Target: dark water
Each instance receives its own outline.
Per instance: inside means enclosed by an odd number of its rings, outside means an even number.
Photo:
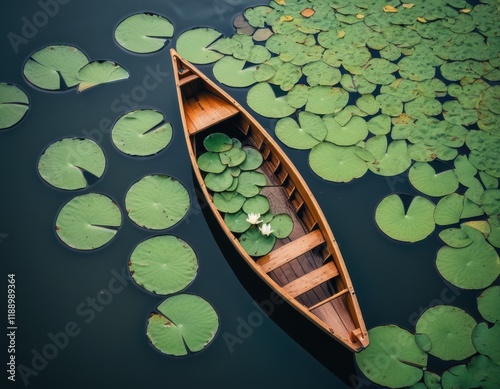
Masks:
[[[233,35],[232,19],[247,7],[264,2],[258,0],[95,1],[56,3],[50,0],[52,16],[43,17],[42,2],[13,2],[3,6],[0,18],[1,81],[17,84],[29,95],[32,104],[29,114],[19,125],[0,133],[0,267],[1,309],[6,311],[7,274],[14,273],[16,278],[16,363],[30,369],[23,372],[32,388],[187,387],[277,387],[300,388],[316,385],[329,388],[372,387],[354,368],[353,356],[310,325],[288,307],[269,303],[270,292],[211,232],[212,220],[206,218],[197,199],[182,133],[168,50],[175,45],[175,38],[164,50],[148,55],[136,55],[126,52],[114,43],[114,27],[129,14],[147,11],[164,15],[175,25],[175,37],[191,27],[213,27],[227,35]],[[197,252],[200,266],[198,276],[184,292],[198,294],[211,302],[218,311],[221,324],[216,340],[203,352],[183,358],[165,357],[150,346],[145,333],[147,316],[163,299],[143,292],[124,272],[131,252],[139,242],[156,234],[136,227],[127,218],[113,242],[89,254],[70,250],[59,242],[53,230],[56,214],[63,204],[77,194],[93,191],[110,195],[123,209],[126,190],[144,175],[161,172],[178,178],[190,192],[193,204],[184,221],[164,232],[184,238]],[[373,219],[376,204],[389,192],[413,193],[405,177],[382,178],[369,174],[353,183],[341,185],[328,183],[316,177],[307,165],[307,153],[287,150],[320,202],[344,254],[368,328],[393,322],[413,331],[414,320],[422,309],[440,302],[459,304],[477,316],[473,301],[474,292],[459,292],[445,284],[435,269],[434,256],[440,244],[436,234],[421,243],[410,245],[390,241],[378,231]],[[23,79],[22,67],[31,53],[50,44],[72,44],[86,53],[91,60],[112,59],[130,72],[129,80],[98,86],[80,94],[74,91],[48,93],[32,87]],[[104,148],[108,163],[105,175],[88,189],[76,193],[57,190],[43,183],[36,171],[37,160],[44,149],[55,140],[71,136],[93,138]],[[112,123],[130,108],[153,108],[162,111],[174,129],[174,137],[168,148],[155,157],[139,159],[122,155],[112,145],[109,132]],[[2,360],[1,387],[24,387],[19,371],[14,384],[8,381],[6,372],[7,344],[4,338],[0,352]],[[157,86],[144,94],[143,81],[153,73]],[[40,26],[37,31],[23,29],[23,25],[35,18]],[[26,38],[14,47],[8,38],[10,32]],[[243,104],[245,91],[229,90]],[[53,358],[45,362],[35,356],[46,351]],[[113,289],[112,300],[103,302],[102,295]],[[258,117],[267,128],[272,129],[273,121]],[[7,331],[6,314],[2,313],[2,330]],[[271,315],[266,317],[256,305],[261,304]],[[211,76],[210,65],[205,68]]]

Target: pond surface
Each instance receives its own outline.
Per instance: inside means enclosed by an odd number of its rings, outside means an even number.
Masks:
[[[352,355],[309,324],[292,309],[272,302],[272,294],[210,230],[216,228],[198,201],[183,137],[168,50],[181,32],[194,27],[213,27],[227,36],[233,35],[232,19],[246,8],[264,2],[235,0],[115,1],[43,1],[37,2],[15,2],[5,5],[0,17],[1,82],[15,83],[30,96],[31,108],[26,118],[12,129],[0,132],[0,168],[2,180],[0,195],[0,247],[1,289],[6,290],[7,274],[16,274],[16,363],[25,367],[17,373],[15,387],[23,387],[23,376],[32,388],[183,387],[278,387],[301,388],[313,385],[332,388],[374,387],[356,371]],[[123,210],[126,191],[137,180],[151,173],[164,173],[179,179],[191,194],[192,206],[185,219],[164,233],[176,235],[188,242],[198,254],[199,272],[194,281],[184,292],[200,295],[213,304],[219,315],[221,325],[215,341],[204,351],[187,357],[177,358],[162,355],[149,344],[145,331],[148,316],[163,299],[147,293],[135,285],[127,272],[129,255],[139,242],[157,234],[138,227],[125,217],[120,231],[110,244],[89,253],[69,249],[58,240],[53,227],[59,208],[76,195],[91,191],[106,194],[115,200]],[[476,316],[475,292],[459,291],[445,283],[435,269],[435,252],[441,245],[436,232],[423,242],[410,245],[389,240],[376,228],[373,211],[379,201],[390,192],[414,193],[405,175],[385,179],[370,173],[349,184],[333,184],[318,178],[308,166],[306,153],[285,148],[318,199],[339,243],[356,290],[367,327],[394,323],[411,330],[421,310],[440,302],[462,306]],[[26,82],[22,75],[23,64],[32,53],[50,44],[71,44],[82,50],[92,60],[113,60],[130,72],[130,79],[96,87],[79,94],[74,90],[51,93],[37,89]],[[107,157],[107,166],[103,177],[85,190],[74,193],[54,189],[41,181],[36,169],[39,156],[48,145],[64,137],[85,137],[93,139],[101,145]],[[163,112],[174,129],[173,140],[167,148],[154,157],[134,158],[123,155],[112,144],[110,134],[112,123],[131,108],[152,108]],[[113,31],[118,23],[131,14],[148,11],[166,16],[175,26],[175,37],[162,51],[147,55],[136,55],[125,51],[114,42]],[[225,88],[245,106],[245,91]],[[256,116],[269,131],[274,127],[274,121]],[[155,86],[146,90],[144,81],[154,79]],[[5,362],[7,345],[4,339],[1,355]],[[200,66],[211,77],[211,66]]]

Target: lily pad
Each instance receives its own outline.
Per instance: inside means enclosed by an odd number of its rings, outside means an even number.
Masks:
[[[291,107],[286,100],[286,96],[277,97],[269,83],[265,82],[255,84],[247,93],[247,104],[256,112],[264,117],[277,118],[282,118],[290,115],[295,112],[295,108]]]
[[[112,139],[115,146],[121,151],[126,154],[136,156],[147,156],[155,154],[166,148],[172,138],[172,127],[170,123],[166,123],[163,114],[157,111],[156,110],[137,110],[129,112],[119,118],[113,127],[112,132]]]
[[[405,172],[410,166],[412,161],[408,153],[406,141],[400,140],[396,140],[387,145],[387,137],[384,135],[380,135],[371,138],[367,141],[365,147],[375,158],[374,162],[368,164],[368,169],[376,174],[384,176],[394,176]]]
[[[225,134],[221,133],[214,133],[209,135],[204,139],[203,144],[207,151],[212,152],[222,152],[227,151],[233,147],[233,141],[230,137]]]
[[[246,158],[246,154],[245,151],[238,147],[232,147],[230,150],[224,151],[220,153],[220,157],[221,163],[228,166],[229,167],[236,167],[240,165]]]
[[[341,111],[347,104],[349,100],[349,94],[342,88],[319,85],[310,88],[308,91],[308,98],[305,110],[316,114],[332,114]]]
[[[428,309],[421,315],[416,324],[416,334],[425,334],[430,339],[431,347],[428,353],[444,360],[461,360],[473,355],[476,351],[471,339],[472,332],[477,322],[465,311],[457,307],[445,305],[439,305]]]
[[[439,237],[443,240],[444,243],[451,247],[458,248],[462,248],[470,245],[473,241],[469,236],[463,229],[457,228],[450,228],[443,230],[439,233]]]
[[[378,226],[385,234],[394,239],[406,242],[416,242],[424,239],[432,233],[435,227],[434,220],[434,211],[435,207],[433,203],[421,196],[417,196],[413,198],[407,210],[406,211],[401,197],[395,194],[391,194],[383,199],[376,208],[375,215],[375,220]]]
[[[215,193],[213,197],[214,204],[219,211],[224,212],[233,213],[237,212],[241,209],[243,205],[247,198],[234,191],[229,192],[225,192]]]
[[[251,224],[247,221],[248,215],[244,211],[239,211],[235,213],[226,213],[224,216],[224,220],[229,230],[235,233],[242,233],[246,231],[250,228]]]
[[[205,172],[216,173],[222,173],[227,167],[220,161],[220,157],[219,153],[215,152],[205,152],[198,157],[197,162],[198,166],[201,170]]]
[[[180,34],[177,40],[177,50],[182,57],[191,62],[197,64],[205,64],[214,62],[225,56],[218,52],[208,49],[208,46],[221,36],[221,33],[211,28],[196,28],[184,32]]]
[[[463,211],[464,205],[464,197],[456,193],[451,194],[447,195],[441,199],[436,206],[434,216],[436,224],[441,225],[449,225],[453,224],[458,223],[461,217]]]
[[[267,184],[267,180],[264,174],[254,171],[245,171],[240,174],[239,179],[238,186],[236,189],[237,192],[248,198],[252,197],[260,193],[260,188]]]
[[[240,236],[239,241],[241,245],[250,256],[261,256],[266,254],[270,252],[274,246],[276,240],[275,236],[271,234],[267,236],[261,233],[258,228],[250,228]]]
[[[357,155],[355,146],[350,146],[344,147],[335,145],[329,142],[322,142],[313,148],[309,155],[309,164],[311,168],[317,175],[326,180],[336,182],[349,182],[364,175],[368,169],[365,161]]]
[[[246,153],[246,157],[244,161],[238,166],[241,170],[246,171],[255,170],[260,167],[263,161],[263,158],[260,152],[256,149],[252,147],[243,147],[242,150]]]
[[[243,211],[247,214],[253,213],[254,214],[264,214],[269,211],[270,207],[270,203],[267,197],[263,195],[259,194],[247,199],[242,207]]]
[[[147,335],[153,346],[161,352],[170,355],[179,356],[186,355],[190,352],[194,353],[202,350],[208,346],[214,338],[219,326],[219,321],[217,313],[211,304],[204,299],[198,296],[189,294],[180,294],[168,298],[161,303],[157,308],[160,313],[152,313],[149,318],[147,324]]]
[[[215,77],[220,83],[233,87],[247,87],[255,83],[254,72],[256,71],[256,67],[245,67],[246,60],[240,60],[230,56],[226,56],[217,61],[213,68],[213,73]]]
[[[427,362],[427,354],[416,345],[413,334],[395,325],[388,325],[373,328],[369,330],[368,335],[370,339],[370,345],[365,349],[355,354],[355,359],[358,366],[363,373],[372,381],[378,384],[392,388],[396,388],[407,387],[415,384],[422,378]]]
[[[34,85],[40,88],[48,90],[62,90],[73,87],[81,82],[77,75],[78,71],[89,62],[87,56],[76,47],[65,45],[52,45],[44,48],[32,54],[26,63],[23,71],[27,80]]]
[[[477,351],[481,354],[488,356],[496,365],[500,366],[500,322],[496,322],[496,323],[493,327],[489,328],[487,323],[479,323],[474,329],[472,335],[472,341]]]
[[[173,37],[174,29],[173,25],[166,19],[160,15],[148,13],[140,13],[128,17],[118,24],[115,30],[114,35],[117,42],[125,49],[137,53],[150,53],[155,52],[163,48],[168,39]]]
[[[275,215],[273,219],[270,222],[271,228],[273,232],[272,233],[276,238],[280,239],[288,237],[293,230],[294,225],[293,221],[289,215],[284,213]]]
[[[122,222],[122,217],[120,209],[116,203],[107,196],[97,193],[89,193],[75,197],[66,203],[59,212],[55,224],[56,233],[61,240],[63,242],[70,247],[80,250],[91,250],[99,248],[109,242],[116,234]]]
[[[129,269],[133,279],[140,286],[150,292],[163,295],[179,292],[190,284],[196,275],[198,267],[197,257],[192,248],[183,240],[177,237],[170,235],[162,235],[150,238],[138,244],[135,248],[131,255],[129,263]]]
[[[430,196],[440,197],[454,192],[458,189],[459,183],[457,176],[453,170],[446,170],[438,174],[431,165],[427,163],[417,162],[410,168],[408,176],[411,184],[419,191]]]
[[[443,247],[437,252],[436,265],[439,272],[447,281],[458,287],[465,289],[480,289],[488,287],[500,274],[500,259],[496,251],[490,244],[486,242],[484,235],[480,232],[470,227],[462,226],[473,242],[467,246],[462,248]]]
[[[77,78],[80,82],[78,86],[78,92],[80,92],[97,85],[129,78],[129,74],[127,70],[115,63],[110,61],[94,61],[87,64],[80,69],[77,74]]]
[[[125,200],[125,205],[130,219],[140,226],[148,229],[159,230],[168,228],[179,222],[186,214],[190,206],[190,198],[188,193],[184,186],[177,180],[167,175],[146,175],[130,187],[126,195]]]
[[[300,149],[310,149],[324,140],[327,134],[327,129],[321,118],[317,115],[306,111],[303,111],[298,114],[299,125],[294,119],[287,117],[279,120],[276,125],[276,136],[286,145],[291,148]]]
[[[352,116],[347,123],[339,123],[337,115],[330,115],[323,115],[323,121],[328,131],[325,140],[340,146],[347,146],[354,145],[366,138],[368,134],[368,126],[365,120],[358,116]]]
[[[29,109],[29,98],[20,88],[14,85],[5,83],[0,83],[0,130],[12,127],[23,119]]]
[[[477,303],[478,309],[480,313],[483,318],[491,323],[496,323],[494,322],[500,321],[500,286],[496,285],[490,287],[481,293],[481,294],[477,299]]]
[[[229,170],[225,170],[221,173],[208,173],[204,178],[205,183],[207,187],[211,190],[215,192],[221,192],[225,191],[230,188],[233,183],[233,179],[234,179]]]
[[[91,140],[87,139],[69,138],[65,138],[51,144],[43,153],[38,162],[38,170],[42,178],[51,185],[58,188],[68,190],[74,190],[86,188],[88,184],[88,177],[100,178],[104,172],[106,164],[106,158],[100,146]]]

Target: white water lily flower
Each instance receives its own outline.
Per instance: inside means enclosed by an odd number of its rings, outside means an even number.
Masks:
[[[259,227],[259,229],[263,235],[269,236],[273,231],[270,224],[268,223],[266,223]]]
[[[251,224],[253,225],[258,224],[262,222],[262,220],[259,220],[260,216],[261,216],[260,213],[255,214],[253,213],[249,213],[247,218],[246,221]]]

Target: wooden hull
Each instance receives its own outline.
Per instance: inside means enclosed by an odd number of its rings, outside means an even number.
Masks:
[[[275,292],[317,326],[352,351],[359,351],[369,344],[368,336],[356,296],[341,253],[330,228],[310,189],[284,152],[262,127],[244,108],[190,63],[181,58],[173,48],[171,53],[181,115],[187,146],[197,181],[219,225],[243,259]],[[270,200],[272,213],[287,213],[294,219],[294,229],[288,238],[278,239],[271,253],[255,259],[247,254],[234,234],[227,228],[222,214],[214,205],[210,191],[206,187],[202,173],[197,165],[197,158],[202,151],[200,147],[205,136],[214,132],[224,132],[259,150],[265,159],[259,171],[266,175],[269,184],[261,190]]]

